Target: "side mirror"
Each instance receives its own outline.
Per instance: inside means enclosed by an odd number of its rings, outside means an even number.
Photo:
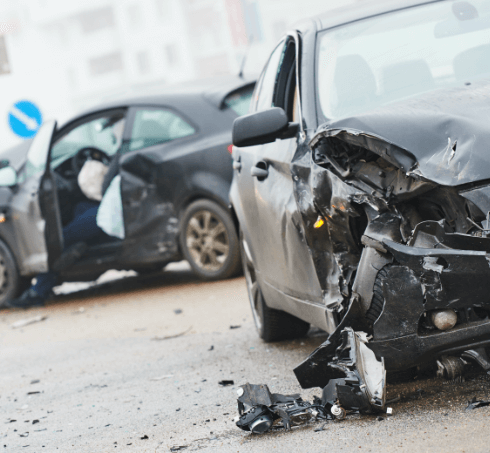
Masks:
[[[274,142],[278,138],[290,138],[296,135],[299,129],[298,123],[290,123],[286,114],[282,108],[275,107],[267,110],[239,117],[234,121],[233,128],[233,144],[238,147],[252,146]]]
[[[14,168],[10,166],[6,166],[6,167],[0,169],[0,187],[8,187],[16,185],[17,181],[17,174]]]

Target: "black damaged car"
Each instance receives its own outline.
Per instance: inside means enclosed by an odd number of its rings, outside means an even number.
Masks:
[[[109,269],[133,269],[141,273],[160,270],[169,262],[185,259],[202,279],[228,278],[241,270],[238,238],[230,211],[228,194],[232,178],[231,131],[234,119],[248,110],[255,81],[236,77],[226,77],[219,80],[206,81],[170,88],[162,93],[142,95],[101,105],[72,119],[59,128],[54,121],[45,122],[33,140],[1,153],[0,180],[0,305],[13,297],[30,284],[32,277],[41,272],[56,269],[61,281],[78,281],[93,280]],[[72,220],[77,203],[88,201],[77,182],[78,175],[87,160],[97,160],[108,164],[118,158],[125,237],[121,239],[109,236],[88,248],[79,259],[73,260],[69,251],[63,252],[62,228]]]
[[[384,409],[386,374],[432,364],[446,378],[455,379],[471,361],[490,371],[487,349],[490,342],[490,4],[484,0],[423,2],[401,1],[377,4],[360,4],[307,21],[282,39],[272,54],[256,86],[249,115],[235,119],[233,133],[235,169],[230,198],[239,223],[246,280],[256,326],[265,342],[305,335],[311,323],[329,333],[329,339],[294,370],[302,387],[324,387],[324,403],[368,412]]]

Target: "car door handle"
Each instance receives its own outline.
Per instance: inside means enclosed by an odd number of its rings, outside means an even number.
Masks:
[[[240,161],[233,161],[233,164],[232,165],[234,170],[240,171],[242,167],[242,165]]]
[[[262,161],[259,161],[251,170],[251,175],[252,177],[256,177],[260,180],[265,179],[268,175],[268,171],[266,162]]]

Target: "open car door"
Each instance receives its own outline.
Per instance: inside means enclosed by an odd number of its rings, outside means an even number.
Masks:
[[[22,275],[30,275],[48,270],[59,257],[63,249],[63,240],[61,218],[58,203],[56,181],[50,165],[51,148],[54,134],[56,130],[56,121],[48,121],[43,124],[39,130],[28,151],[26,163],[19,173],[16,189],[11,201],[12,218],[15,228],[15,232],[20,254],[19,270]]]
[[[142,151],[137,151],[122,155],[120,161],[121,191],[125,232],[125,238],[123,243],[124,255],[139,263],[163,262],[172,258],[178,253],[178,219],[172,202],[168,199],[169,195],[157,187],[157,166],[150,155]]]

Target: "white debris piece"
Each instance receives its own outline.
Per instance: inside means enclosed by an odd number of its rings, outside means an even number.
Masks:
[[[17,328],[21,328],[28,325],[46,320],[48,316],[44,315],[40,315],[30,318],[22,319],[11,324],[11,328],[15,329]]]

